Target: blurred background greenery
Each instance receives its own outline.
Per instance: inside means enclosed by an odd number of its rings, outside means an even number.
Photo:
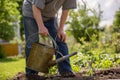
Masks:
[[[97,6],[97,10],[93,8],[89,8],[87,3],[83,0],[82,1],[82,3],[78,4],[78,6],[77,10],[72,10],[70,11],[68,19],[66,23],[67,28],[66,29],[67,36],[67,41],[70,53],[77,51],[78,53],[79,54],[70,58],[72,67],[74,72],[81,72],[85,70],[87,71],[88,75],[91,75],[95,70],[100,69],[104,69],[112,67],[118,67],[120,64],[120,8],[115,12],[114,19],[112,25],[106,26],[108,25],[103,25],[103,28],[99,25],[101,21],[101,16],[104,11],[100,10],[102,5],[98,4]],[[1,80],[5,80],[12,77],[19,72],[24,72],[25,63],[24,48],[25,44],[24,35],[24,31],[22,19],[22,4],[23,0],[0,0],[0,78]],[[4,43],[15,44],[19,45],[18,46],[18,50],[17,54],[13,55],[12,57],[7,55],[3,46]],[[50,69],[50,73],[48,74],[56,74],[57,72],[57,68],[55,65],[54,67]],[[22,58],[20,57],[18,56],[22,56]],[[6,50],[9,51],[10,53],[10,50]]]

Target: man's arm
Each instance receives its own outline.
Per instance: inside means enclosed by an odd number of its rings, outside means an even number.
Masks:
[[[42,18],[40,9],[34,5],[32,5],[33,15],[37,23],[38,27],[38,33],[39,33],[44,36],[47,36],[48,35],[48,31],[46,27],[44,25]]]
[[[58,36],[64,43],[66,39],[66,34],[64,30],[64,25],[66,21],[68,14],[69,10],[63,10],[62,13],[60,21],[60,23],[58,31]]]

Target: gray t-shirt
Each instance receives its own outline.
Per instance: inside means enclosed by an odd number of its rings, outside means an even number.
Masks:
[[[42,17],[44,22],[45,21],[46,21],[53,17],[54,17],[58,10],[62,7],[63,10],[72,9],[76,8],[76,0],[24,0],[23,5],[23,15],[29,17],[33,17],[32,6],[32,4],[36,5],[41,11]]]

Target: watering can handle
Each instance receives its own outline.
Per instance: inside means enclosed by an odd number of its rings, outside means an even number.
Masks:
[[[49,37],[52,41],[55,47],[55,49],[58,49],[58,47],[55,41],[50,35],[49,33],[48,35]],[[34,33],[28,37],[28,40],[27,38],[26,43],[29,41],[32,36],[39,34],[40,33],[35,32],[37,33]]]

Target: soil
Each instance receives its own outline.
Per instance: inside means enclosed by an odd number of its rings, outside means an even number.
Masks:
[[[113,68],[101,70],[96,70],[92,76],[85,76],[86,71],[84,71],[80,73],[76,73],[76,77],[62,77],[58,75],[54,75],[47,77],[35,75],[25,75],[25,73],[21,72],[20,72],[11,80],[120,80],[120,67],[116,68]]]
[[[94,75],[93,73],[94,79],[95,80],[105,80],[109,79],[112,80],[116,80],[114,79],[120,80],[120,67],[116,68],[114,68],[102,70],[99,70],[95,71]]]

